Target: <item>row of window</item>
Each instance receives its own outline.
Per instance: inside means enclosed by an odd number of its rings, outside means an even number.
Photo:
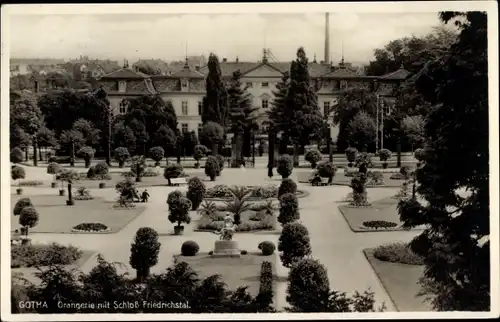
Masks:
[[[261,85],[262,88],[268,88],[270,85],[270,83],[268,82],[262,82]],[[245,83],[246,87],[251,88],[252,88],[254,83],[250,82],[246,82],[248,83]]]

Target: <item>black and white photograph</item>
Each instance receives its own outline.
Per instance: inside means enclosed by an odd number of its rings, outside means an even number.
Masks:
[[[1,126],[1,319],[7,321],[158,320],[232,319],[441,318],[499,317],[498,114],[498,7],[495,1],[381,2],[257,3],[2,5]]]

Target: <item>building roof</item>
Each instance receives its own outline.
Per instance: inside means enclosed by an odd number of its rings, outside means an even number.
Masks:
[[[397,70],[393,72],[383,75],[378,78],[381,80],[405,80],[410,74],[410,72],[404,69],[404,68],[401,64],[401,67]]]
[[[120,69],[112,72],[108,74],[102,76],[101,79],[142,79],[149,78],[149,75],[147,75],[143,73],[135,71],[129,68],[122,68]]]
[[[169,67],[168,63],[160,59],[140,59],[137,61],[132,65],[133,67],[138,66],[142,66],[144,65],[150,67],[151,69],[158,70],[162,75],[166,75],[169,71]]]
[[[41,58],[11,58],[10,60],[10,64],[13,65],[25,64],[28,65],[46,66],[55,65],[60,65],[65,63],[63,59]]]
[[[169,77],[180,78],[198,78],[202,79],[206,77],[206,75],[197,70],[193,70],[191,69],[186,60],[186,62],[182,69],[169,75]]]
[[[341,67],[323,76],[323,77],[330,78],[357,78],[361,76],[357,73],[357,72],[347,68],[343,67]]]
[[[255,67],[260,65],[260,63],[254,62],[241,62],[237,61],[239,62],[219,62],[219,64],[221,71],[221,76],[224,77],[231,77],[234,72],[238,70],[243,74],[250,70],[254,69]],[[200,68],[200,72],[207,76],[208,72],[208,65],[206,65]]]

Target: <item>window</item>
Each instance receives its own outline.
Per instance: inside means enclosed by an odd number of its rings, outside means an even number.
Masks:
[[[328,117],[330,113],[330,103],[329,101],[325,101],[323,104],[323,111],[324,109],[323,113],[324,117]]]
[[[187,88],[188,86],[188,80],[182,80],[181,83],[181,87],[183,88]]]
[[[204,124],[200,123],[198,125],[198,135],[200,133],[203,127],[203,125]]]
[[[246,85],[247,88],[252,88],[253,87],[253,83],[251,82],[247,82]]]
[[[120,104],[119,111],[120,114],[125,114],[126,112],[126,106],[124,104]]]
[[[269,87],[269,82],[263,82],[262,85],[262,87],[266,88]]]
[[[126,82],[124,81],[120,81],[118,84],[118,91],[121,92],[126,92]]]
[[[263,99],[262,102],[262,107],[263,109],[267,109],[268,107],[268,101],[267,99]]]
[[[181,127],[182,133],[187,133],[188,131],[188,124],[184,123],[180,125],[182,126]]]
[[[345,80],[341,80],[340,83],[340,87],[341,89],[345,89],[347,86],[347,81]]]
[[[188,102],[186,101],[182,101],[182,115],[188,115]]]
[[[203,107],[202,103],[203,105],[202,101],[198,101],[198,115],[200,115],[201,117],[202,113],[202,105]]]

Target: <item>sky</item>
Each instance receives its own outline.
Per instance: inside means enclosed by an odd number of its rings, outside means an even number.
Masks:
[[[303,46],[311,61],[316,53],[318,62],[324,59],[325,13],[283,14],[192,14],[188,15],[140,14],[10,15],[10,53],[12,58],[57,58],[70,59],[85,55],[93,58],[135,61],[140,58],[149,59],[181,60],[187,55],[207,55],[212,51],[222,58],[233,60],[238,57],[240,61],[256,61],[262,58],[262,48],[269,48],[278,61],[289,61],[294,59],[297,48]],[[407,36],[427,34],[435,26],[440,24],[437,13],[374,13],[330,12],[330,52],[334,62],[339,62],[343,50],[346,61],[363,63],[373,59],[373,50],[382,47],[391,40]]]

